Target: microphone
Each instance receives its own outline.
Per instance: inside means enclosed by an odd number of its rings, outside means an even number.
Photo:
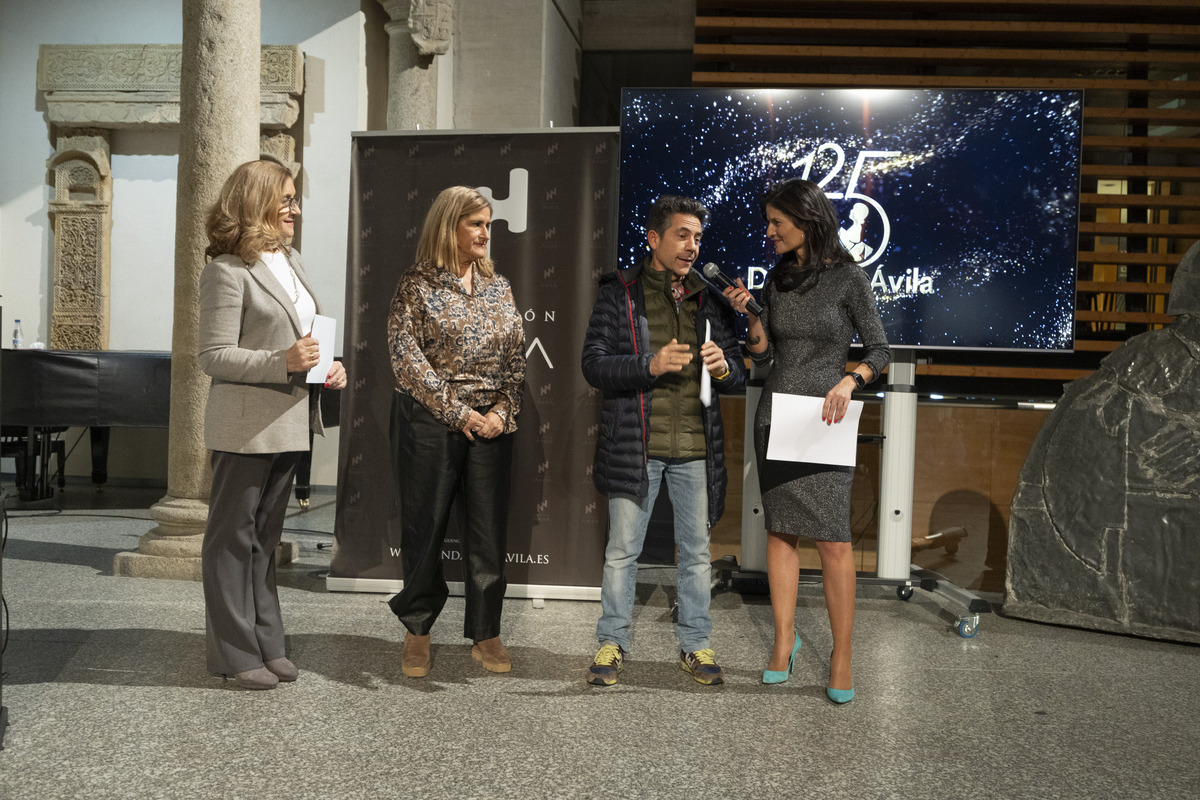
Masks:
[[[715,282],[723,288],[737,288],[737,285],[721,271],[719,267],[714,263],[710,262],[705,264],[702,270],[703,274],[710,280]],[[762,307],[752,296],[747,303],[747,311],[757,316],[761,316],[763,311]]]

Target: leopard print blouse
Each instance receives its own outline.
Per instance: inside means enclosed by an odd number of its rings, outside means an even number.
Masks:
[[[474,265],[473,294],[466,294],[457,277],[426,262],[410,268],[398,283],[388,316],[388,341],[397,390],[411,396],[449,429],[459,431],[466,423],[471,409],[492,410],[504,421],[504,433],[516,431],[526,367],[522,319],[515,306],[510,283],[498,273],[487,279]]]

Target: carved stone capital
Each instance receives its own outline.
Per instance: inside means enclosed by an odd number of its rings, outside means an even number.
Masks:
[[[409,22],[412,37],[422,55],[441,55],[447,52],[453,27],[453,0],[412,0],[409,16]]]
[[[444,55],[448,50],[453,27],[454,0],[379,0],[392,21],[384,27],[391,36],[406,34],[410,36],[421,55]]]

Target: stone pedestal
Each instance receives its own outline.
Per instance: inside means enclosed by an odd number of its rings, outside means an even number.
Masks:
[[[200,547],[206,518],[211,476],[203,435],[203,416],[210,381],[197,364],[199,277],[205,263],[204,252],[207,242],[203,223],[225,180],[239,164],[259,157],[260,10],[258,0],[183,0],[183,39],[180,90],[180,146],[177,199],[171,393],[167,496],[150,510],[158,526],[141,538],[137,554],[117,554],[113,571],[119,575],[198,579],[200,575]]]
[[[202,579],[200,552],[208,511],[207,501],[172,497],[168,495],[153,506],[150,511],[159,526],[140,537],[137,552],[117,553],[114,562],[114,573],[121,576],[162,578],[198,581]],[[293,562],[297,555],[296,542],[282,541],[276,551],[276,564]]]
[[[201,580],[201,565],[200,552],[208,510],[207,501],[200,499],[177,498],[168,495],[151,507],[151,514],[159,526],[140,537],[137,552],[118,553],[114,560],[114,574],[132,577],[149,577],[194,580]],[[175,457],[174,440],[172,436],[171,458]]]
[[[437,122],[437,56],[445,54],[449,46],[453,15],[453,0],[378,0],[392,19],[384,28],[389,35],[389,83],[387,119],[388,130],[435,129]]]

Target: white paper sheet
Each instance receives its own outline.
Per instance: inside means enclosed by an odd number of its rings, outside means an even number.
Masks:
[[[711,376],[709,372],[705,367],[702,359],[700,359],[700,400],[703,406],[709,407],[711,403]],[[711,320],[705,320],[705,335],[704,342],[711,340]],[[699,352],[696,357],[699,358]]]
[[[845,415],[839,423],[827,424],[820,419],[825,398],[778,393],[772,395],[771,424],[767,452],[768,459],[855,467],[856,461],[857,435],[864,402],[852,399]]]
[[[310,369],[307,375],[307,383],[324,383],[334,360],[334,352],[336,337],[336,322],[335,318],[315,314],[311,335],[319,344],[319,363]]]

